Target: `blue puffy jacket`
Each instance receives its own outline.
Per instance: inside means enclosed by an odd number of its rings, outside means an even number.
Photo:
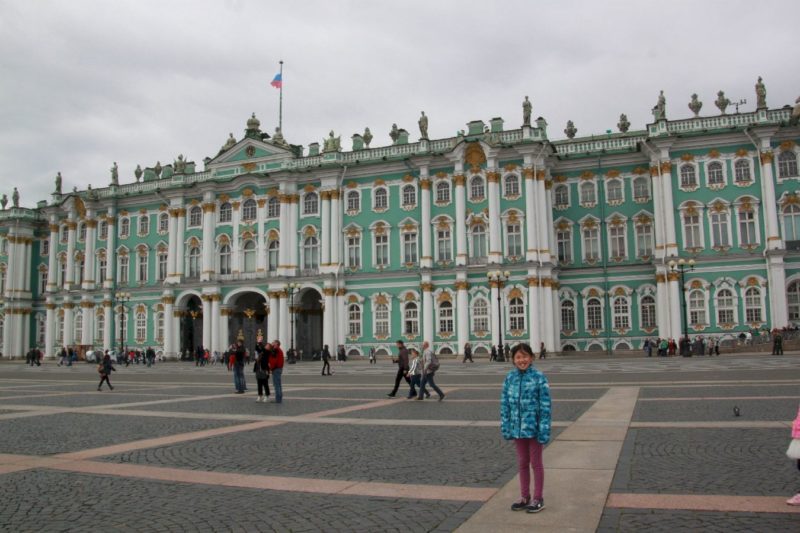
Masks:
[[[551,401],[548,381],[543,374],[531,366],[524,373],[515,368],[506,376],[501,397],[501,429],[502,435],[505,439],[526,438],[536,438],[539,443],[546,444],[550,441],[551,421]]]

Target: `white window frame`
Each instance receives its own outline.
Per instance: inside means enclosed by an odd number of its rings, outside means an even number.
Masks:
[[[377,212],[383,212],[389,209],[389,192],[388,187],[380,186],[373,189],[373,199],[372,197],[373,205],[373,210]],[[382,205],[378,205],[379,193],[383,193]]]
[[[415,301],[407,302],[403,305],[403,334],[407,336],[411,336],[415,337],[419,335],[419,304]]]
[[[504,198],[509,199],[514,199],[518,198],[521,194],[521,181],[518,175],[512,173],[504,176],[503,181],[503,194]]]
[[[597,203],[597,195],[596,184],[592,181],[583,181],[579,186],[580,207],[594,207]]]
[[[138,236],[145,236],[149,235],[150,231],[150,218],[149,214],[140,214],[138,218],[137,223]]]
[[[303,195],[303,203],[302,216],[319,216],[319,196],[316,192],[308,192]]]
[[[417,191],[415,185],[411,184],[407,184],[402,187],[401,192],[401,207],[405,209],[409,209],[417,207]]]
[[[603,301],[601,297],[591,297],[585,298],[585,319],[586,329],[595,331],[604,329],[604,316]],[[591,302],[597,302],[597,306],[593,306]]]
[[[512,331],[526,331],[526,310],[525,299],[521,297],[515,297],[508,300],[508,329]]]
[[[611,304],[612,319],[613,329],[617,330],[622,329],[626,330],[630,329],[631,320],[630,317],[630,310],[631,306],[629,297],[619,295],[621,296],[615,296]]]
[[[348,190],[345,197],[346,207],[348,214],[353,215],[361,212],[361,193],[358,189]]]
[[[469,185],[469,200],[472,202],[480,202],[486,199],[486,181],[481,175],[477,175],[470,178]],[[476,194],[480,191],[480,195]]]
[[[246,198],[241,204],[240,210],[241,216],[241,221],[247,223],[256,221],[258,217],[258,205],[256,200],[252,198]]]
[[[348,305],[348,337],[355,338],[361,338],[363,330],[362,326],[363,310],[361,304],[353,302]]]
[[[705,162],[705,166],[706,186],[713,189],[723,188],[723,187],[727,186],[727,179],[726,166],[724,161],[716,159]],[[718,183],[713,183],[711,180],[711,165],[718,165],[721,179]]]
[[[360,233],[350,235],[345,234],[346,260],[346,267],[353,269],[357,269],[361,268],[362,263],[361,259],[362,255],[361,251],[362,241],[362,234]]]
[[[796,152],[792,150],[786,150],[779,153],[777,159],[777,174],[780,179],[798,177],[798,157]]]
[[[643,294],[639,300],[640,322],[640,329],[647,329],[656,328],[658,323],[657,320],[657,306],[655,297],[651,294]],[[651,313],[652,317],[652,322],[646,321]],[[645,299],[649,299],[652,303],[649,302],[645,303]]]
[[[753,183],[754,179],[752,161],[750,157],[742,157],[733,159],[734,183],[738,185],[748,185]],[[740,179],[743,175],[744,179]]]
[[[698,169],[696,163],[685,162],[680,165],[678,169],[678,178],[679,188],[682,190],[694,190],[699,186],[698,179]],[[692,181],[688,181],[690,177]]]
[[[725,324],[738,324],[737,301],[736,292],[729,285],[725,285],[717,288],[714,301],[715,305],[715,314],[716,322],[718,326]],[[720,314],[724,312],[730,316],[731,320],[727,321]],[[728,297],[723,295],[723,291],[728,293]],[[724,298],[730,301],[723,301]]]
[[[187,214],[187,228],[197,228],[202,226],[203,215],[202,208],[198,205],[191,206]]]
[[[267,201],[267,218],[272,219],[279,218],[280,214],[281,206],[279,198],[276,196],[271,196]]]
[[[130,220],[128,217],[124,217],[119,220],[119,238],[122,239],[128,238],[130,234]]]
[[[556,209],[564,209],[569,208],[570,204],[570,189],[569,185],[563,183],[556,185],[553,189],[553,204]]]
[[[220,224],[228,224],[232,223],[233,215],[233,209],[231,203],[226,201],[221,203],[219,207],[219,213],[217,222]]]
[[[440,180],[435,183],[435,203],[438,205],[446,205],[450,204],[451,200],[451,191],[450,184],[444,180]]]
[[[443,301],[438,304],[437,317],[437,331],[439,335],[450,335],[454,333],[454,307],[451,301]]]
[[[577,324],[576,322],[575,303],[571,298],[560,302],[560,332],[569,333],[576,331]]]
[[[634,178],[632,182],[633,197],[635,202],[646,202],[650,200],[651,196],[650,186],[649,179],[644,176],[639,176]],[[639,194],[643,188],[645,195]],[[636,185],[644,183],[643,187]]]
[[[614,179],[609,179],[605,182],[606,192],[606,203],[610,205],[618,205],[624,203],[625,199],[625,192],[624,181],[620,178],[612,178]]]
[[[490,331],[491,325],[490,319],[491,313],[491,307],[489,301],[484,295],[473,297],[470,307],[471,330],[472,332],[487,333]],[[478,313],[479,309],[482,313]]]

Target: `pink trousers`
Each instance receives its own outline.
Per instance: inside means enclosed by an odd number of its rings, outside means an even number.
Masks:
[[[530,486],[531,468],[533,469],[534,477],[534,492],[533,499],[539,500],[543,499],[544,467],[543,469],[542,456],[543,446],[534,438],[520,438],[514,440],[516,448],[519,474],[521,495],[523,499],[530,499]]]

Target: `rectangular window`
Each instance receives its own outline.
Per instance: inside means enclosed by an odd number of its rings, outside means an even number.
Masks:
[[[417,250],[417,233],[403,233],[403,239],[404,261],[406,263],[418,263]]]
[[[360,250],[361,252],[360,236],[350,236],[347,238],[348,266],[352,268],[360,268]]]
[[[717,247],[729,246],[728,235],[728,214],[725,212],[713,212],[711,215],[712,239],[712,246]]]
[[[120,284],[127,284],[129,281],[129,259],[127,255],[119,256],[119,267],[118,280]]]
[[[752,211],[739,211],[740,233],[740,246],[757,244],[758,241],[756,232],[755,221],[755,213]]]
[[[519,224],[507,224],[507,235],[508,245],[507,247],[508,255],[514,257],[522,257],[522,250],[521,227]]]
[[[571,232],[560,230],[556,233],[557,245],[558,261],[566,263],[571,262]]]
[[[611,256],[617,258],[626,258],[625,235],[625,226],[612,226],[609,231]]]
[[[653,247],[652,224],[642,224],[636,226],[637,244],[638,257],[650,257],[653,253]]]
[[[105,257],[101,257],[98,262],[98,282],[101,283],[105,281],[107,277],[107,261]]]
[[[163,253],[158,255],[158,280],[161,281],[165,280],[167,276],[167,261],[168,255]]]
[[[437,232],[437,243],[438,261],[451,261],[452,259],[451,238],[450,229],[439,229]]]
[[[584,257],[588,260],[595,260],[599,259],[599,233],[597,228],[586,228],[583,230],[584,238]]]
[[[699,215],[695,214],[693,215],[689,214],[689,215],[684,216],[685,244],[685,248],[702,248],[702,242],[700,234],[700,228]]]
[[[40,272],[39,283],[39,294],[45,294],[46,290],[48,278],[48,271],[44,270]],[[0,287],[0,294],[4,291],[4,287]],[[4,285],[4,283],[0,282],[0,285]]]
[[[389,250],[388,235],[384,234],[379,235],[375,235],[375,265],[384,267],[389,265]]]
[[[375,314],[375,336],[389,336],[389,315],[388,306],[384,304],[379,304],[376,309]]]
[[[148,267],[148,259],[147,255],[139,255],[137,259],[138,263],[137,270],[138,275],[137,279],[139,283],[143,283],[147,282],[148,278],[147,265]]]

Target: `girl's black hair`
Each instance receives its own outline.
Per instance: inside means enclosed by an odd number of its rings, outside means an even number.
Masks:
[[[517,352],[522,352],[530,356],[535,359],[534,353],[530,345],[526,343],[519,343],[511,348],[511,358],[513,359]]]

